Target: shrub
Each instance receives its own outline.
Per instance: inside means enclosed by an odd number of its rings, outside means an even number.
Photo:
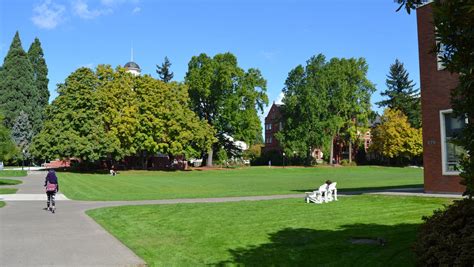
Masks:
[[[354,161],[349,162],[349,161],[345,159],[341,161],[341,165],[346,166],[357,166],[357,163]]]
[[[414,246],[414,250],[417,257],[417,263],[421,266],[474,266],[474,200],[464,199],[444,208],[440,210],[436,210],[431,217],[423,217],[424,223],[421,227]]]

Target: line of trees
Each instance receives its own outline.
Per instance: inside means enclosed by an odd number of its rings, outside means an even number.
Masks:
[[[8,52],[0,69],[0,112],[4,118],[1,123],[11,133],[17,147],[13,149],[9,141],[5,141],[5,144],[2,149],[8,149],[9,151],[4,150],[5,155],[9,155],[8,158],[12,158],[20,155],[20,157],[29,157],[29,148],[33,137],[41,130],[44,114],[44,110],[48,103],[49,98],[48,83],[47,75],[48,71],[40,41],[37,37],[29,48],[28,53],[23,49],[20,38],[19,33],[16,32]]]
[[[80,68],[67,77],[64,83],[58,85],[58,96],[46,110],[46,118],[43,129],[34,140],[31,153],[42,158],[73,157],[92,162],[102,159],[120,160],[128,156],[135,156],[142,159],[143,166],[147,166],[147,159],[151,156],[160,153],[174,157],[180,155],[188,157],[198,157],[202,151],[206,151],[214,142],[214,130],[204,121],[199,119],[190,109],[187,88],[182,84],[175,82],[165,83],[148,75],[136,76],[119,67],[114,70],[109,65],[99,65],[95,71],[88,68]]]

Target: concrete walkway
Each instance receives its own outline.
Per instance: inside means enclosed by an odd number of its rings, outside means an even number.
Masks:
[[[101,206],[77,201],[70,201],[64,200],[57,204],[59,210],[56,214],[43,210],[46,205],[45,201],[8,201],[7,205],[0,209],[0,266],[145,266],[144,261],[137,256],[130,250],[107,232],[83,212],[88,209]],[[18,178],[24,183],[15,187],[19,188],[18,194],[42,194],[45,173],[33,173],[24,178]]]
[[[45,172],[30,172],[28,176],[14,179],[22,180],[23,184],[14,186],[19,189],[16,195],[0,195],[0,200],[8,201],[7,206],[0,208],[0,266],[142,266],[146,264],[130,250],[101,227],[85,214],[86,210],[104,207],[130,205],[223,202],[250,201],[293,198],[303,198],[305,194],[238,197],[187,199],[150,200],[140,201],[72,201],[63,196],[59,196],[57,214],[52,214],[42,209],[46,206],[43,187]],[[424,194],[420,188],[342,192],[340,196],[350,196],[364,194],[377,194],[392,195],[459,198],[459,195]]]

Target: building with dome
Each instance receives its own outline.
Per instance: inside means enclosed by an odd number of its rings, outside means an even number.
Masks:
[[[132,47],[131,54],[131,61],[127,62],[124,66],[124,67],[127,71],[128,72],[136,76],[139,76],[141,74],[141,70],[139,66],[136,62],[133,61],[133,49]]]
[[[133,61],[130,61],[124,65],[124,67],[127,71],[128,72],[136,76],[140,75],[141,74],[141,70],[138,64]]]

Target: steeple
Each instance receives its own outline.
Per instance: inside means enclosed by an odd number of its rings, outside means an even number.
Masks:
[[[129,62],[124,65],[125,69],[127,69],[127,72],[132,73],[134,75],[139,75],[141,74],[141,70],[138,64],[134,62],[133,55],[133,44],[131,47],[131,58],[130,62]]]

